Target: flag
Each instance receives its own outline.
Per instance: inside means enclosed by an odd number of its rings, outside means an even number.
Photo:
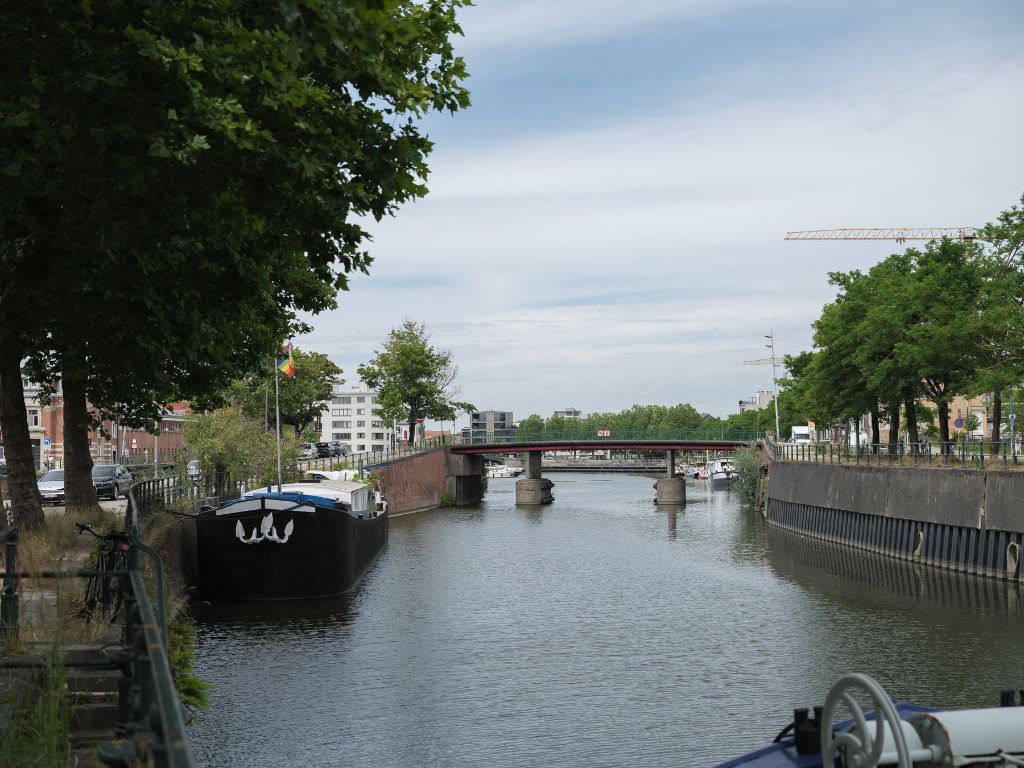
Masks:
[[[292,346],[289,342],[281,352],[282,356],[277,362],[277,368],[285,375],[289,378],[295,377],[295,369],[292,354]]]

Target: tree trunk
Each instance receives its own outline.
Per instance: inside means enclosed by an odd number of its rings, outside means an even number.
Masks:
[[[8,478],[8,488],[14,525],[26,529],[36,528],[43,525],[44,517],[38,489],[35,464],[32,453],[21,373],[22,346],[19,339],[10,334],[1,334],[0,339],[0,432],[3,436]],[[0,527],[7,526],[8,520],[0,517]]]
[[[913,398],[907,398],[904,403],[904,408],[907,420],[907,432],[908,440],[914,452],[917,452],[920,441],[916,417],[916,404]]]
[[[935,402],[937,406],[941,444],[943,453],[951,453],[952,451],[949,441],[949,406],[945,399],[937,398]]]
[[[888,437],[888,455],[893,456],[898,452],[899,433],[899,422],[901,406],[897,399],[890,407],[888,417],[890,425],[890,429]]]
[[[64,393],[64,431],[66,512],[70,514],[93,512],[98,505],[91,473],[93,462],[90,452],[88,438],[90,421],[88,412],[84,380],[74,373],[69,374],[65,370],[62,382]]]
[[[871,409],[872,436],[871,441],[871,450],[874,454],[878,452],[880,443],[880,414],[877,406]]]
[[[998,455],[1000,451],[1001,404],[1002,406],[1001,391],[995,391],[992,405],[992,428],[991,433],[992,451],[993,455]]]

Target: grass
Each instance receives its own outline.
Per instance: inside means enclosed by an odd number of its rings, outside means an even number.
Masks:
[[[46,656],[46,665],[26,675],[18,685],[9,686],[0,702],[0,710],[7,716],[0,718],[0,764],[6,768],[49,768],[53,766],[69,766],[71,757],[69,719],[72,705],[58,651],[54,647]]]
[[[40,643],[48,645],[58,639],[62,642],[92,642],[118,636],[116,630],[101,622],[86,622],[79,614],[83,604],[87,585],[85,578],[25,578],[19,582],[19,633],[16,641],[9,638],[0,651],[17,652]],[[77,571],[91,566],[96,550],[96,539],[88,534],[79,534],[75,522],[90,524],[99,533],[121,525],[115,513],[98,509],[88,516],[56,514],[48,514],[41,529],[20,532],[17,553],[17,571],[36,573],[44,571]]]

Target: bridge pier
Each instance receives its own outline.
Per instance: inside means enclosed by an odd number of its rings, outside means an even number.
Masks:
[[[541,452],[526,452],[525,477],[516,482],[516,504],[532,505],[550,503],[554,500],[551,491],[554,482],[541,476]]]
[[[656,493],[656,504],[686,505],[685,479],[675,476],[675,466],[676,450],[666,450],[667,458],[666,476],[657,480],[655,485]]]

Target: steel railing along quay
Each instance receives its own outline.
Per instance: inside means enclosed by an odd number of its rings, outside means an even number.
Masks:
[[[774,461],[792,461],[809,463],[947,467],[968,468],[1012,468],[1020,463],[1019,447],[1011,441],[980,441],[901,443],[891,447],[888,443],[879,444],[837,445],[830,443],[804,443],[800,444],[768,443]]]

